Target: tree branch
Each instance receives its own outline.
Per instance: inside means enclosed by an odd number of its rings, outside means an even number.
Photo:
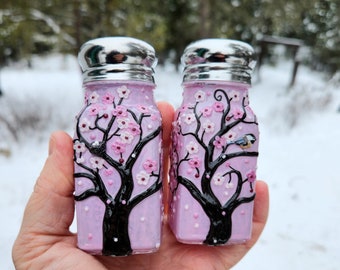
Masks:
[[[93,196],[98,196],[99,198],[100,190],[96,188],[91,188],[93,189],[89,189],[85,191],[79,195],[74,195],[74,199],[77,201],[81,201]]]
[[[141,140],[137,143],[132,152],[133,153],[141,153],[142,150],[147,143],[159,135],[161,131],[161,127],[158,127],[155,131],[146,136]],[[133,164],[136,162],[137,158],[136,156],[134,157],[131,155],[130,155],[125,165],[126,168],[132,168]]]
[[[182,176],[178,176],[177,179],[178,182],[184,186],[197,202],[201,205],[203,209],[206,209],[206,207],[210,202],[210,204],[214,204],[215,203],[211,200],[209,200],[209,197],[204,196],[201,192],[191,181],[186,178]]]
[[[140,193],[134,197],[134,198],[130,200],[129,204],[130,208],[133,208],[139,203],[148,197],[160,190],[162,186],[162,181],[160,181],[160,178],[158,178],[155,183],[148,188],[148,189],[141,193]]]

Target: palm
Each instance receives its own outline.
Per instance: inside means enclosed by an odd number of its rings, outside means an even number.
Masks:
[[[126,257],[114,257],[92,256],[80,250],[76,246],[76,235],[70,233],[68,228],[72,221],[73,217],[73,211],[68,211],[59,222],[65,225],[56,230],[49,226],[45,228],[51,228],[50,232],[46,231],[37,235],[32,232],[22,232],[24,237],[21,239],[23,242],[19,251],[23,254],[29,253],[34,257],[33,264],[30,263],[33,269],[38,269],[40,265],[54,264],[63,269],[99,269],[103,267],[107,269],[137,269],[162,269],[166,270],[175,269],[196,269],[194,270],[224,269],[229,268],[237,263],[246,253],[256,241],[263,227],[263,218],[260,211],[254,213],[254,224],[253,237],[250,241],[243,245],[237,245],[221,247],[212,247],[196,245],[187,245],[178,243],[170,231],[167,225],[164,225],[163,232],[163,242],[159,252],[151,254],[137,255]],[[72,196],[61,200],[61,204],[68,204],[68,209],[73,209],[73,203]],[[260,182],[258,187],[259,191],[259,195],[266,194],[260,190],[265,186]],[[255,204],[260,204],[262,199],[266,196],[259,196]],[[30,213],[28,208],[25,213],[34,218],[34,213]],[[22,260],[24,266],[25,256],[18,256]]]
[[[160,251],[153,254],[141,255],[137,255],[130,257],[113,258],[107,257],[98,257],[98,261],[102,262],[108,269],[122,269],[123,265],[125,269],[161,269],[165,270],[182,269],[184,270],[189,269],[201,270],[218,269],[229,269],[239,261],[255,243],[263,229],[266,218],[267,199],[266,186],[264,182],[258,182],[258,196],[255,202],[255,209],[253,228],[253,236],[247,243],[240,245],[233,245],[221,247],[215,247],[200,245],[189,245],[178,243],[167,225],[164,225],[163,232],[163,240]]]
[[[257,194],[255,201],[255,208],[252,239],[243,245],[239,245],[220,247],[212,247],[196,245],[187,245],[178,243],[166,224],[164,223],[162,244],[160,249],[157,253],[131,256],[127,257],[114,257],[92,256],[82,251],[76,247],[76,235],[71,233],[69,229],[74,217],[73,184],[73,146],[71,138],[64,133],[60,132],[53,135],[50,142],[50,154],[35,187],[34,191],[26,208],[21,229],[13,248],[13,259],[17,269],[127,269],[160,269],[164,270],[177,269],[193,269],[197,270],[222,269],[230,268],[237,263],[256,242],[265,224],[268,211],[268,191],[265,183],[259,181],[256,188]],[[164,157],[167,158],[170,141],[170,133],[173,110],[169,105],[163,103],[158,105],[162,113],[164,125],[163,129],[164,139]],[[165,159],[163,164],[167,165],[169,161]],[[167,166],[164,166],[164,172],[167,172]]]

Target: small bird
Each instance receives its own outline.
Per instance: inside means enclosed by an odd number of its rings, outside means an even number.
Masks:
[[[251,147],[256,141],[256,137],[252,134],[247,134],[242,137],[232,142],[233,143],[239,146],[243,149],[246,149]]]

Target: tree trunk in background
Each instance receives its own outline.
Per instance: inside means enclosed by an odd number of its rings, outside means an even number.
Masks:
[[[74,19],[74,36],[76,43],[74,50],[75,49],[76,56],[82,44],[81,35],[81,5],[80,0],[76,0],[72,3],[74,3],[73,7]]]
[[[201,26],[198,33],[200,38],[206,38],[211,37],[211,5],[210,0],[200,0],[199,5],[199,12],[200,22]]]

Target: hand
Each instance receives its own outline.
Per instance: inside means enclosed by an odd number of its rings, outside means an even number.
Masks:
[[[74,204],[73,193],[74,189],[73,170],[73,146],[72,139],[63,132],[57,132],[52,134],[50,139],[49,154],[44,167],[37,181],[25,210],[21,229],[13,247],[13,259],[16,269],[123,269],[147,269],[151,270],[192,269],[198,270],[221,269],[228,269],[235,265],[252,247],[259,237],[265,225],[268,213],[268,189],[266,183],[257,180],[253,224],[253,231],[252,238],[244,244],[219,247],[212,247],[196,245],[187,245],[178,243],[165,222],[164,223],[162,244],[160,249],[157,253],[124,257],[117,257],[93,256],[86,253],[76,247],[76,235],[68,231],[74,216]],[[158,104],[163,117],[164,163],[164,178],[166,180],[169,163],[170,130],[174,112],[172,106],[164,102]],[[169,191],[165,190],[165,195]]]

